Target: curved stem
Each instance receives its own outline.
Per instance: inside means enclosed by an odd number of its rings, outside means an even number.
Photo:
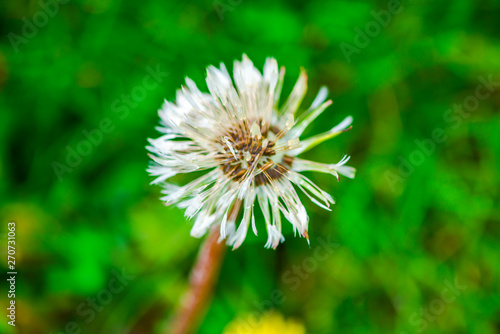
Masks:
[[[178,334],[184,334],[193,333],[198,327],[202,319],[211,300],[213,293],[219,274],[225,251],[227,247],[224,241],[219,243],[218,239],[220,235],[219,227],[211,230],[209,235],[202,245],[198,254],[196,262],[190,274],[190,280],[189,289],[183,297],[180,308],[174,320],[171,333]]]

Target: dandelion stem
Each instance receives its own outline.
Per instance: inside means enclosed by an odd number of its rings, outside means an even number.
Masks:
[[[210,233],[200,249],[194,266],[190,275],[189,289],[183,297],[180,308],[174,320],[171,333],[176,334],[184,334],[193,333],[199,325],[206,312],[206,308],[210,303],[217,280],[226,249],[226,245],[224,241],[218,242],[220,234],[219,228],[214,228]]]

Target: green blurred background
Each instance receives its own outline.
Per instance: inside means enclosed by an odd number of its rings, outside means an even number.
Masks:
[[[266,239],[263,221],[258,220],[259,238],[250,233],[241,249],[227,253],[214,299],[199,333],[220,333],[234,318],[258,316],[269,306],[305,325],[309,333],[500,333],[499,246],[500,88],[498,84],[466,117],[448,110],[473,98],[482,77],[500,81],[500,1],[403,1],[384,28],[370,11],[386,11],[393,6],[386,1],[253,1],[243,0],[151,1],[71,0],[52,7],[41,1],[3,1],[1,5],[0,88],[0,206],[2,249],[5,253],[7,221],[17,222],[17,328],[20,333],[69,333],[64,326],[75,321],[82,333],[159,333],[166,327],[187,284],[187,277],[201,241],[188,236],[191,224],[185,221],[181,209],[164,207],[159,199],[161,187],[148,185],[146,139],[157,137],[158,110],[164,99],[173,100],[186,75],[204,88],[205,67],[222,61],[232,70],[232,61],[246,53],[260,69],[269,55],[287,68],[284,91],[288,95],[303,65],[309,75],[309,91],[303,105],[307,108],[320,86],[327,85],[334,103],[306,134],[327,130],[348,115],[355,117],[353,130],[308,152],[309,159],[335,163],[345,154],[353,155],[350,164],[359,169],[354,181],[318,174],[308,175],[338,201],[331,214],[304,200],[310,215],[311,249],[304,239],[294,238],[289,224],[285,226],[286,242],[275,251],[262,248]],[[425,155],[414,140],[429,140],[436,129],[443,129],[446,139]],[[129,278],[120,292],[109,294],[109,285],[122,269]],[[318,259],[315,252],[328,237],[337,246],[324,258]],[[456,280],[465,287],[455,292],[454,301],[444,301],[442,292]],[[14,333],[3,312],[0,333]],[[80,159],[67,160],[68,149],[86,152]],[[5,313],[7,284],[2,283],[1,306]],[[88,303],[92,298],[106,300],[92,311]],[[156,81],[144,81],[152,70],[160,71]],[[364,41],[355,28],[371,33]],[[347,46],[352,52],[347,58],[341,48]],[[4,254],[0,269],[8,271]],[[84,133],[95,134],[92,144]],[[276,302],[273,291],[283,295]]]

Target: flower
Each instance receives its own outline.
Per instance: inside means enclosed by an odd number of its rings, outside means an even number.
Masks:
[[[345,165],[350,157],[344,156],[338,163],[326,164],[300,159],[298,155],[351,128],[352,116],[348,117],[329,131],[300,141],[299,137],[309,124],[331,105],[331,100],[325,101],[328,93],[325,87],[321,89],[309,108],[294,118],[307,89],[307,75],[303,69],[288,99],[280,106],[279,102],[285,71],[284,66],[279,69],[276,60],[270,57],[266,60],[262,75],[247,56],[243,54],[243,60],[234,62],[233,82],[224,64],[219,68],[208,66],[206,80],[210,94],[201,92],[190,78],[186,78],[186,85],[176,92],[176,103],[166,101],[159,111],[161,126],[157,128],[163,135],[156,139],[149,139],[152,163],[147,172],[156,177],[152,184],[162,184],[165,196],[161,198],[167,205],[174,204],[184,209],[186,218],[195,218],[190,235],[201,238],[212,226],[220,226],[220,239],[237,248],[242,244],[250,226],[257,235],[254,211],[255,200],[259,203],[265,221],[268,237],[265,247],[277,247],[284,239],[281,230],[281,213],[292,224],[294,232],[308,239],[308,215],[296,191],[297,187],[316,204],[328,210],[334,202],[332,197],[299,172],[314,171],[329,173],[339,178],[339,174],[353,179],[355,169]],[[197,171],[207,171],[204,175],[181,187],[165,181],[180,173],[189,173]]]
[[[264,314],[259,318],[256,319],[252,314],[244,317],[238,318],[229,323],[224,330],[223,334],[274,334],[278,333],[295,334],[306,334],[306,330],[303,324],[293,319],[286,319],[280,314],[276,312],[269,312]]]

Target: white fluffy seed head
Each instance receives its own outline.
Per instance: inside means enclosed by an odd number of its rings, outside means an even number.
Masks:
[[[151,141],[148,147],[152,161],[148,171],[156,179],[151,182],[164,185],[162,200],[169,205],[174,203],[185,210],[186,217],[195,219],[191,234],[196,237],[202,236],[214,225],[220,227],[220,238],[235,248],[239,247],[245,239],[250,223],[253,231],[257,235],[258,227],[254,212],[254,202],[258,202],[262,212],[268,236],[266,247],[276,248],[284,239],[282,233],[281,214],[292,224],[293,230],[308,239],[308,215],[295,189],[301,190],[315,203],[327,209],[334,203],[332,197],[298,172],[310,170],[354,177],[354,168],[345,165],[348,159],[344,158],[338,164],[323,164],[300,159],[297,155],[346,130],[353,119],[349,117],[329,132],[300,141],[299,137],[305,128],[330,105],[331,101],[325,102],[328,91],[323,87],[309,108],[297,118],[296,114],[307,88],[307,76],[303,69],[289,97],[280,108],[279,103],[285,70],[279,70],[275,59],[267,58],[262,75],[248,57],[244,56],[242,61],[235,61],[232,79],[223,63],[219,68],[211,66],[207,69],[207,83],[210,94],[202,93],[193,81],[187,78],[185,87],[178,91],[176,103],[165,102],[159,113],[161,121],[159,131],[165,135]],[[189,173],[194,171],[206,171],[206,173],[181,187],[171,185],[170,178],[181,173]]]

